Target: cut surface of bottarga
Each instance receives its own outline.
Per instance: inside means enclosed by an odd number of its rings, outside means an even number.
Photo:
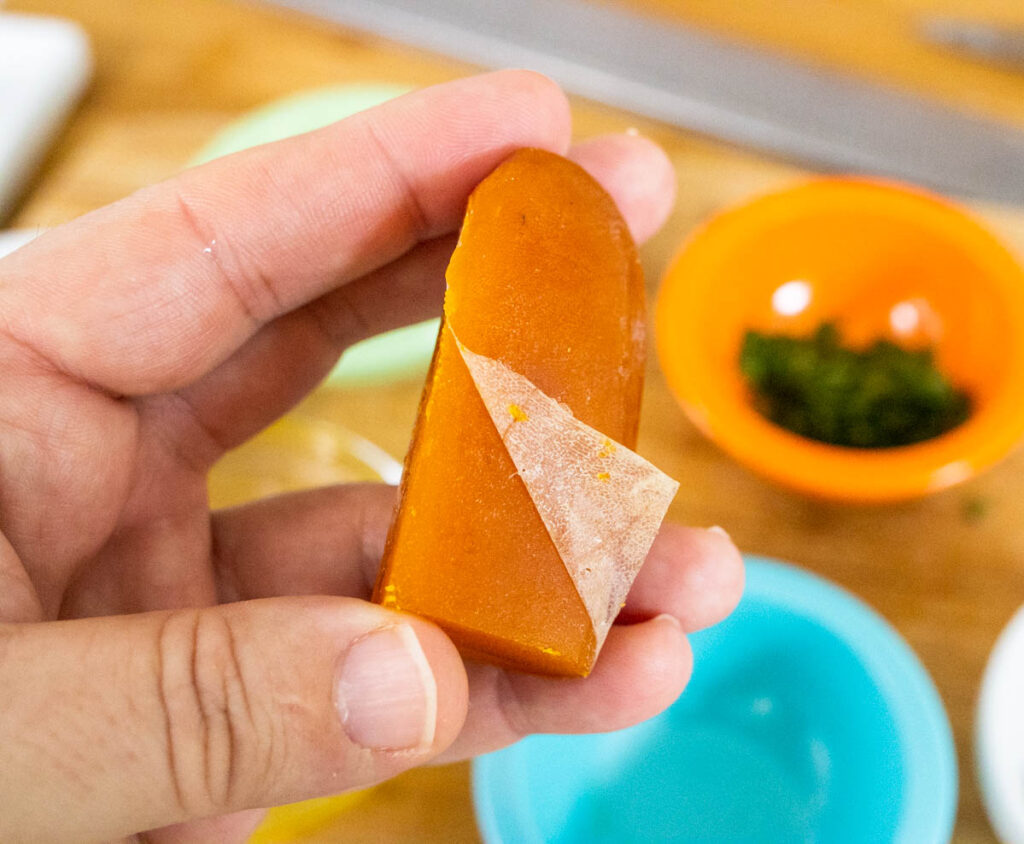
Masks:
[[[593,665],[598,645],[595,625],[474,382],[459,346],[504,365],[568,408],[576,419],[629,449],[635,448],[644,365],[644,294],[642,274],[630,234],[612,199],[584,170],[560,156],[537,150],[522,150],[512,155],[478,186],[470,198],[459,241],[448,268],[444,317],[404,472],[398,507],[388,539],[374,598],[382,604],[431,619],[442,627],[466,656],[522,671],[584,677]]]

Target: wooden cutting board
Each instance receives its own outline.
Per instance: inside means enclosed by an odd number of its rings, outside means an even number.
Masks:
[[[780,490],[756,478],[704,439],[681,414],[652,362],[639,450],[684,484],[671,515],[689,524],[726,526],[743,549],[788,559],[831,578],[854,591],[883,613],[919,652],[941,691],[954,728],[962,770],[956,842],[994,842],[983,812],[973,767],[973,713],[981,672],[998,631],[1024,599],[1024,454],[1020,451],[981,479],[918,503],[880,509],[817,503]],[[93,87],[11,221],[20,226],[52,226],[176,172],[222,127],[251,108],[283,95],[318,86],[370,80],[419,85],[446,80],[473,70],[447,60],[261,6],[214,0],[11,0],[6,8],[67,16],[81,22],[92,37],[98,66]],[[976,64],[920,43],[914,33],[920,15],[933,10],[1024,25],[1024,6],[1017,0],[739,0],[711,3],[694,0],[637,0],[631,5],[879,80],[884,80],[1024,125],[1024,76]],[[727,203],[799,179],[801,170],[581,100],[573,103],[579,137],[635,126],[667,148],[679,172],[679,202],[666,229],[643,249],[643,259],[652,290],[678,243],[696,223]],[[477,840],[468,787],[468,765],[414,771],[373,790],[318,840],[457,842]],[[339,420],[401,457],[414,419],[419,386],[415,381],[373,390],[320,391],[306,402],[305,411]],[[995,229],[1024,256],[1024,212],[980,208]]]

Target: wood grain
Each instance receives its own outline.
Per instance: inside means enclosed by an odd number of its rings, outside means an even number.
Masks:
[[[886,508],[859,508],[814,502],[768,485],[722,454],[685,421],[652,361],[639,450],[684,484],[671,516],[686,523],[724,525],[744,549],[794,561],[849,587],[886,615],[919,653],[939,687],[954,727],[960,761],[961,787],[956,842],[993,842],[982,808],[973,767],[973,711],[983,665],[998,631],[1024,599],[1024,456],[1020,451],[981,479],[920,502]],[[83,23],[93,40],[97,61],[96,83],[10,223],[19,226],[52,226],[179,171],[219,128],[247,110],[284,94],[324,85],[373,79],[421,86],[471,71],[458,63],[264,7],[217,0],[14,0],[7,8],[68,16]],[[1024,76],[974,63],[917,41],[916,28],[923,14],[936,11],[1024,25],[1024,6],[1017,0],[748,0],[722,3],[699,0],[637,0],[633,5],[652,15],[681,19],[828,66],[883,80],[1024,126]],[[679,172],[679,201],[670,223],[642,252],[652,289],[680,240],[697,222],[728,203],[799,178],[797,168],[590,103],[576,100],[573,108],[580,137],[635,126],[667,148]],[[476,841],[465,765],[415,771],[381,787],[346,814],[325,841]],[[371,436],[395,455],[404,452],[420,387],[411,381],[381,390],[319,391],[306,402],[306,411],[336,419]],[[1000,234],[1024,255],[1024,213],[1011,209],[978,208]]]

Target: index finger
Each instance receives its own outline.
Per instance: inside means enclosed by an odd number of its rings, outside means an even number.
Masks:
[[[417,242],[456,228],[470,190],[513,149],[529,145],[564,153],[570,136],[568,105],[561,91],[545,77],[526,71],[505,71],[452,82],[410,94],[321,130],[214,161],[49,232],[4,261],[0,300],[7,333],[68,375],[118,394],[137,395],[174,389],[190,383],[224,360],[262,325],[399,256]]]

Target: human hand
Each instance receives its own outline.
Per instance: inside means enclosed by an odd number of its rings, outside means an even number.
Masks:
[[[690,657],[684,633],[723,618],[739,597],[743,569],[732,543],[714,532],[664,527],[590,678],[581,680],[538,678],[462,661],[445,634],[427,622],[367,603],[394,500],[394,489],[373,484],[321,489],[211,514],[204,476],[220,455],[266,426],[317,384],[345,347],[369,335],[438,313],[446,264],[470,189],[513,150],[526,145],[567,153],[589,169],[616,199],[639,241],[657,230],[670,208],[674,181],[665,155],[646,140],[617,135],[569,148],[569,112],[563,96],[548,80],[526,72],[502,72],[426,89],[317,132],[215,161],[47,233],[0,263],[0,800],[0,840],[107,840],[150,828],[153,841],[239,840],[259,819],[252,809],[367,785],[429,760],[451,761],[495,749],[532,732],[587,732],[620,728],[653,715],[675,699],[689,677]]]

